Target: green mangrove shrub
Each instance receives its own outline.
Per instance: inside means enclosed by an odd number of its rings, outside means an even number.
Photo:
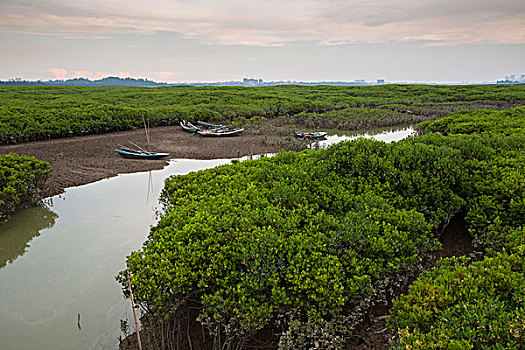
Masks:
[[[394,301],[390,322],[395,324],[397,332],[393,349],[520,349],[525,347],[525,245],[521,244],[509,250],[505,250],[493,257],[488,257],[483,260],[467,264],[468,260],[454,259],[441,260],[438,267],[420,277],[410,288],[409,293]],[[522,241],[525,233],[522,228],[519,233]]]
[[[40,200],[45,183],[51,174],[52,170],[47,162],[40,161],[33,157],[22,156],[11,153],[10,154],[0,155],[0,219],[4,219],[18,207],[33,204]]]

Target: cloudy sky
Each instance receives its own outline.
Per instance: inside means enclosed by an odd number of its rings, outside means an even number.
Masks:
[[[170,82],[239,80],[245,77],[257,77],[265,80],[350,81],[356,79],[398,81],[472,82],[493,81],[510,74],[525,75],[525,0],[307,0],[155,0],[0,0],[0,80],[18,77],[29,79],[65,79],[75,77],[98,78],[106,76],[137,77]]]

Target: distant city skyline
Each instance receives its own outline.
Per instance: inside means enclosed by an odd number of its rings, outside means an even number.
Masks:
[[[5,0],[0,3],[0,44],[3,49],[0,58],[0,81],[18,77],[29,80],[69,79],[77,77],[96,79],[111,76],[140,78],[169,82],[216,82],[259,77],[267,81],[353,81],[360,78],[369,81],[458,83],[494,82],[510,75],[521,76],[525,71],[525,2],[516,0],[457,0],[453,2],[434,0],[391,0],[387,2],[355,0],[292,0],[285,2],[270,0],[187,1],[177,0],[160,0],[153,3],[143,0],[117,0],[110,2],[99,0],[77,0],[73,2],[61,0]]]
[[[450,85],[473,84],[525,84],[525,74],[519,75],[512,74],[506,76],[502,79],[496,81],[478,82],[451,82],[447,83],[443,82],[391,82],[384,79],[377,79],[374,81],[367,81],[364,79],[356,79],[352,81],[282,81],[266,81],[261,78],[249,78],[245,77],[241,80],[235,80],[208,82],[171,82],[171,83],[140,78],[127,77],[123,78],[111,76],[92,80],[82,77],[78,78],[51,80],[25,80],[19,77],[6,80],[0,80],[0,85],[30,85],[37,86],[41,85],[54,86],[132,86],[153,87],[182,85],[205,86],[244,86],[248,87],[257,86],[269,86],[289,84],[304,85],[373,85],[396,84],[421,84]]]

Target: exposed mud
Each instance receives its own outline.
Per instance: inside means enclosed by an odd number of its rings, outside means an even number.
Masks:
[[[209,159],[242,157],[253,154],[259,154],[275,152],[281,148],[280,144],[281,136],[272,134],[258,135],[247,133],[232,137],[208,138],[184,132],[179,126],[153,128],[149,130],[150,145],[143,129],[123,132],[52,140],[0,146],[0,154],[13,153],[31,156],[49,162],[54,171],[53,175],[47,183],[46,191],[49,196],[61,193],[65,188],[89,183],[124,173],[161,169],[166,165],[166,160],[134,160],[122,158],[116,154],[115,149],[121,145],[132,148],[137,148],[131,142],[135,143],[144,149],[170,153],[167,159],[174,158]]]

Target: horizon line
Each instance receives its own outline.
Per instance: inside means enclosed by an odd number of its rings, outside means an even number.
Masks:
[[[231,80],[199,81],[195,80],[185,81],[166,81],[152,80],[146,77],[134,77],[130,76],[124,77],[120,77],[116,75],[109,75],[96,79],[92,79],[85,77],[74,77],[67,79],[37,79],[33,80],[19,77],[11,78],[4,80],[0,80],[1,83],[21,83],[25,82],[29,83],[64,82],[79,80],[85,80],[91,82],[95,82],[109,79],[145,81],[157,84],[175,85],[194,84],[221,84],[232,83],[248,85],[287,84],[319,84],[326,83],[333,84],[338,83],[343,84],[362,85],[410,84],[436,84],[440,85],[453,84],[492,84],[507,81],[503,78],[499,80],[491,81],[471,81],[467,80],[457,81],[408,80],[404,81],[388,81],[382,78],[378,78],[374,80],[359,79],[349,80],[292,80],[288,79],[272,80],[264,80],[261,78],[252,78],[244,77],[239,80]],[[246,83],[244,79],[250,80]],[[523,83],[518,80],[515,80],[519,83]],[[509,81],[509,83],[513,83],[514,81]]]

